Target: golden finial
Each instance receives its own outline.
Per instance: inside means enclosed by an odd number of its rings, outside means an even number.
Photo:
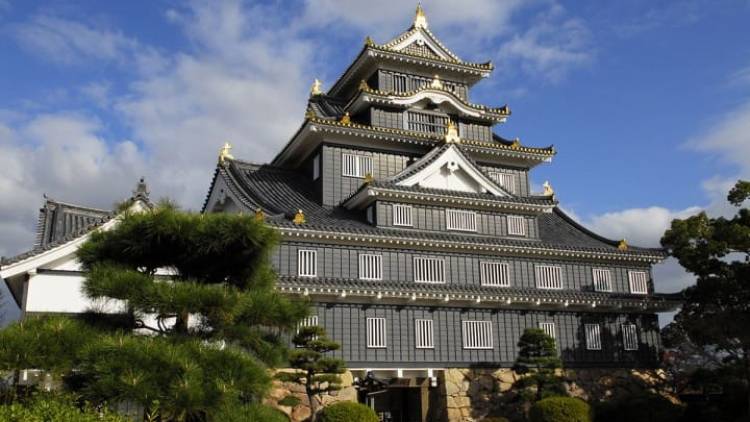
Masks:
[[[447,124],[447,128],[445,138],[445,143],[460,143],[460,138],[458,134],[457,128],[455,124],[452,120],[448,120]]]
[[[420,2],[417,6],[415,16],[414,22],[413,24],[414,28],[422,28],[427,29],[428,25],[425,13]]]
[[[365,40],[365,45],[368,46],[373,46],[376,44],[370,36],[367,36]]]
[[[432,81],[430,85],[431,88],[438,89],[443,89],[443,85],[441,80],[440,80],[438,75],[434,75],[434,79]]]
[[[313,96],[317,96],[322,94],[322,92],[321,88],[322,84],[320,80],[316,78],[313,83],[310,91],[310,95]]]
[[[360,90],[365,91],[369,91],[370,89],[369,85],[365,79],[361,80],[359,87]]]
[[[546,196],[554,196],[554,190],[548,180],[543,183],[543,190],[544,188],[543,195]]]
[[[314,118],[316,117],[316,113],[314,111],[311,107],[308,107],[305,113],[304,117],[309,120]]]
[[[625,239],[621,239],[618,244],[617,248],[621,251],[627,251],[628,249],[628,245]]]
[[[340,122],[340,123],[345,124],[347,125],[351,123],[351,119],[348,111],[341,117]]]
[[[512,143],[511,146],[513,148],[517,149],[521,147],[520,139],[519,138],[515,138]]]
[[[302,210],[300,208],[295,215],[293,219],[293,223],[297,225],[300,225],[305,223],[306,221],[305,216]]]
[[[255,212],[255,216],[254,217],[256,222],[261,222],[265,221],[265,213],[261,210],[260,209]]]
[[[366,184],[369,184],[373,182],[374,178],[372,174],[373,173],[367,173],[365,174],[364,181]]]
[[[231,155],[230,151],[232,147],[227,141],[220,150],[218,160],[219,164],[224,165],[228,159],[232,159],[235,158]]]

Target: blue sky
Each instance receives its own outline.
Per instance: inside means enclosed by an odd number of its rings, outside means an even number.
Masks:
[[[317,76],[329,87],[361,47],[367,34],[383,43],[410,26],[415,4],[396,0],[264,2],[90,1],[0,1],[0,255],[12,255],[31,247],[37,210],[44,192],[60,200],[105,207],[127,196],[140,175],[146,175],[155,196],[170,196],[188,208],[198,209],[208,187],[218,148],[225,141],[233,142],[235,156],[254,161],[267,161],[301,123],[310,82]],[[510,104],[514,114],[496,132],[534,146],[556,145],[559,155],[533,173],[535,185],[550,179],[564,207],[586,224],[606,235],[654,246],[670,219],[705,209],[715,214],[731,212],[723,200],[728,186],[739,177],[750,178],[750,2],[701,0],[604,2],[596,0],[569,2],[550,0],[468,1],[428,0],[423,2],[432,31],[464,60],[493,61],[497,71],[474,89],[471,100],[492,105]],[[659,268],[656,279],[662,290],[675,290],[690,281],[672,262]]]

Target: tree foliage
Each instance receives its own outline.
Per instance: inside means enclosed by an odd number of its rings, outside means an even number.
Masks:
[[[591,422],[591,410],[588,404],[581,399],[569,397],[549,397],[535,403],[531,408],[529,415],[530,422]]]
[[[340,402],[330,405],[321,411],[320,418],[320,422],[348,422],[352,421],[363,422],[378,422],[379,419],[376,413],[369,407],[361,403],[347,402]]]
[[[565,394],[561,384],[563,380],[555,374],[557,370],[562,368],[562,363],[558,355],[554,339],[546,334],[542,329],[525,329],[519,340],[519,353],[513,369],[517,374],[526,375],[518,381],[517,386],[523,388],[533,385],[536,389],[533,401],[538,401],[547,396]]]
[[[104,408],[94,408],[86,404],[77,404],[75,398],[62,395],[53,395],[45,394],[32,397],[26,402],[16,402],[0,406],[0,420],[7,422],[55,422],[59,421],[72,422],[128,422],[128,419],[108,411]]]
[[[685,303],[673,322],[684,336],[683,340],[705,350],[710,350],[720,356],[719,367],[735,367],[744,380],[746,391],[750,391],[747,387],[750,383],[750,307],[750,210],[742,207],[732,218],[712,218],[703,213],[684,219],[675,219],[660,241],[685,269],[696,275],[696,284],[684,290]],[[727,196],[732,205],[740,206],[750,195],[750,182],[739,181]],[[750,416],[750,394],[746,398],[747,412]]]

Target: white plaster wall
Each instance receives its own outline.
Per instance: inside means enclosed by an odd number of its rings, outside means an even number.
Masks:
[[[91,301],[84,295],[82,288],[84,280],[83,276],[77,273],[65,274],[46,274],[42,273],[32,277],[28,284],[25,312],[78,313],[90,310],[97,310],[105,312],[113,312],[122,308],[122,303],[118,301]]]

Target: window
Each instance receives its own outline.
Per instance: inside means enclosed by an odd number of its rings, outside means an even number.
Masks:
[[[493,347],[492,325],[490,321],[462,321],[463,347],[465,349],[492,349]]]
[[[320,156],[319,154],[314,157],[313,162],[313,180],[317,180],[320,176]]]
[[[540,329],[547,335],[553,339],[556,339],[555,327],[555,323],[553,322],[540,322],[539,325],[539,329]]]
[[[366,216],[368,223],[374,223],[374,206],[371,206],[367,208]]]
[[[638,350],[638,344],[637,329],[636,325],[632,324],[622,324],[622,330],[623,344],[624,350],[628,350],[630,351],[634,350]]]
[[[643,271],[629,271],[628,274],[630,288],[630,292],[634,294],[648,294],[648,273]]]
[[[450,210],[446,210],[446,225],[448,230],[473,231],[477,231],[476,220],[476,213],[471,211],[455,210]]]
[[[304,277],[317,277],[317,250],[306,250],[302,249],[298,251],[298,275]]]
[[[342,176],[365,178],[368,174],[372,175],[372,157],[345,153],[342,156]]]
[[[508,235],[522,236],[526,236],[526,221],[525,217],[519,216],[507,216],[508,230]]]
[[[407,205],[393,204],[393,226],[413,226],[412,219],[412,207]]]
[[[364,280],[382,280],[382,256],[375,254],[359,254],[359,279]]]
[[[595,291],[606,292],[612,292],[611,277],[611,271],[608,269],[601,269],[593,268],[593,285]]]
[[[544,289],[563,289],[563,284],[561,272],[561,267],[546,265],[537,265],[535,268],[536,282],[537,288]]]
[[[489,172],[489,176],[499,185],[512,194],[517,194],[516,175],[511,173],[497,172]]]
[[[433,320],[423,319],[415,319],[415,336],[416,348],[423,349],[434,348],[433,325]]]
[[[444,116],[413,111],[409,111],[406,113],[407,121],[407,130],[439,134],[446,134],[448,117]]]
[[[585,328],[586,346],[588,350],[601,350],[602,346],[601,345],[600,328],[599,324],[585,324]]]
[[[385,327],[386,319],[384,318],[367,318],[367,348],[386,348],[386,325]]]
[[[305,327],[309,327],[318,326],[318,317],[319,316],[315,315],[313,316],[309,316],[303,319],[298,323],[297,328],[297,333],[299,333],[300,329]],[[311,339],[316,340],[317,340],[318,336],[315,336]],[[298,347],[302,347],[300,346],[295,346]]]
[[[406,76],[402,75],[395,75],[394,73],[393,77],[393,81],[394,91],[397,92],[406,92],[407,90],[407,80]]]
[[[494,262],[480,261],[480,282],[482,286],[503,287],[510,287],[509,272],[509,264],[500,262]]]
[[[444,259],[432,258],[414,258],[414,282],[433,283],[445,283],[445,263]]]

